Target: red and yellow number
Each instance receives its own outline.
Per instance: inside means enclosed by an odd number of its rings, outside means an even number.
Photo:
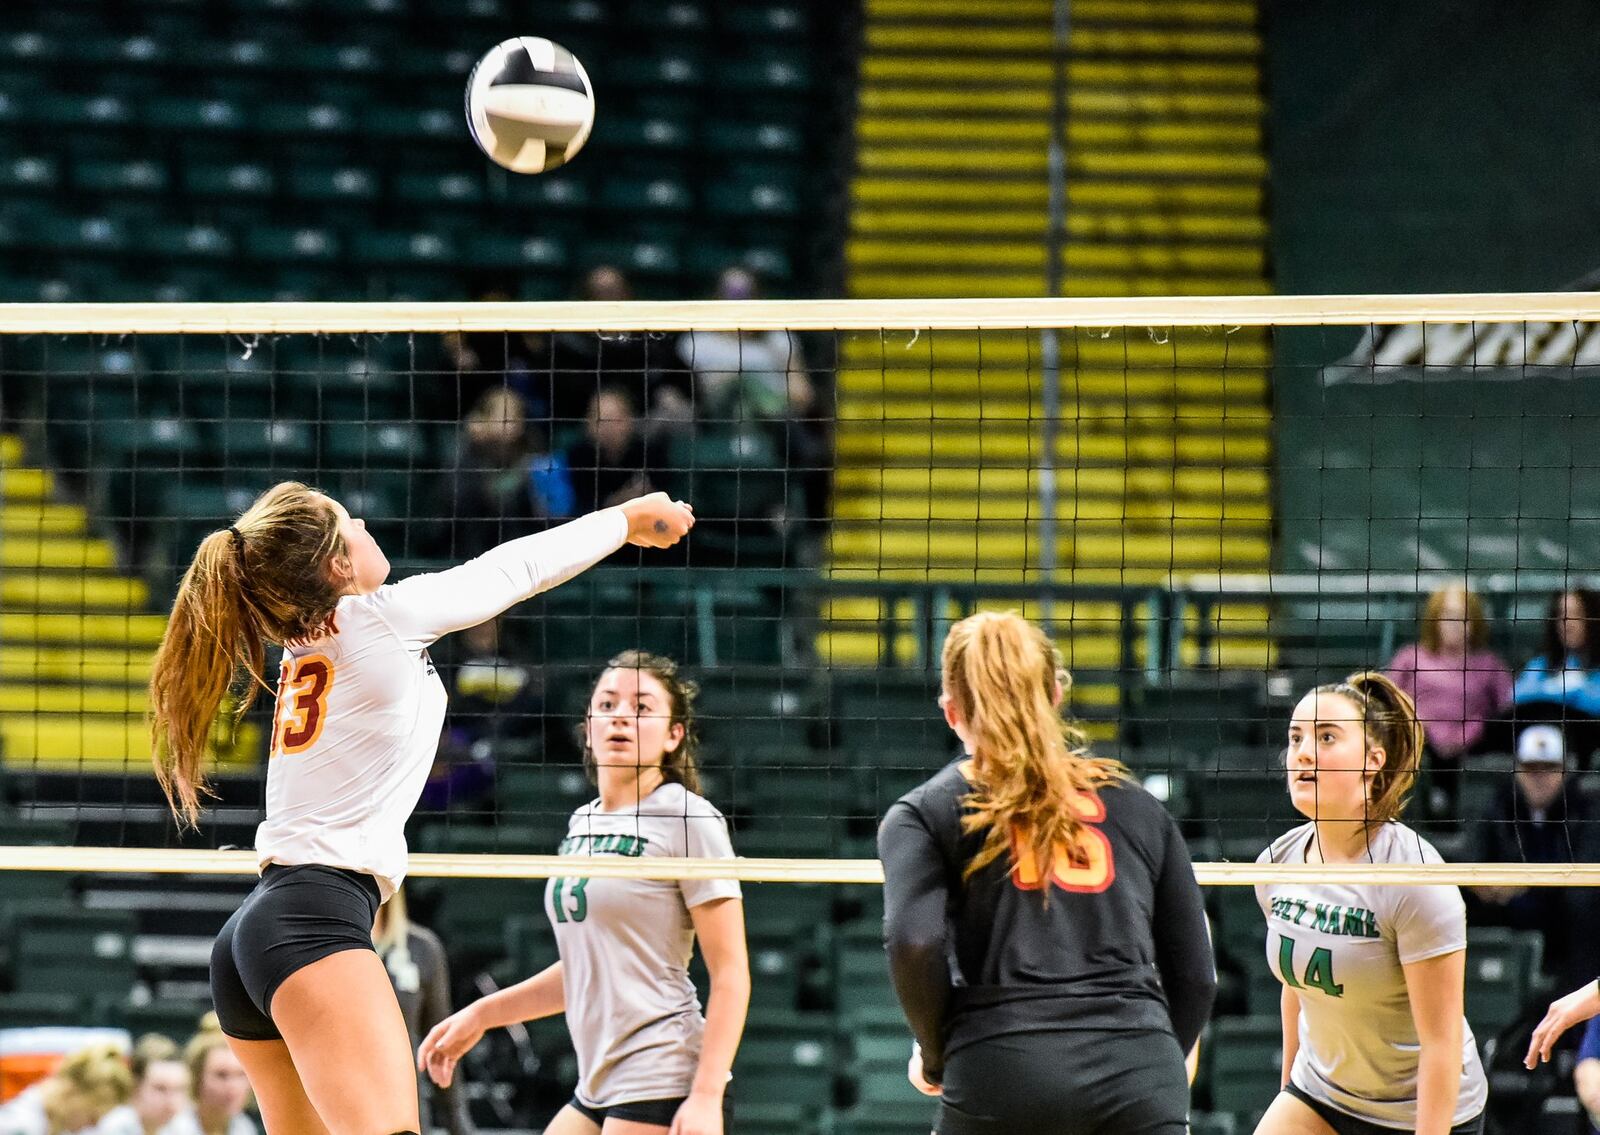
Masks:
[[[333,684],[334,670],[332,661],[322,654],[312,654],[297,658],[286,656],[283,661],[277,695],[276,726],[273,749],[274,755],[301,753],[314,744],[320,735],[326,721],[327,698]]]
[[[1098,827],[1092,826],[1104,821],[1106,814],[1103,802],[1096,796],[1074,797],[1073,808],[1084,823],[1081,829],[1080,856],[1075,860],[1064,846],[1057,848],[1050,876],[1053,885],[1065,891],[1077,893],[1100,893],[1108,889],[1115,880],[1115,865],[1110,841]],[[1040,874],[1031,848],[1025,838],[1026,832],[1013,832],[1013,849],[1016,865],[1012,881],[1021,890],[1038,890],[1041,885]]]

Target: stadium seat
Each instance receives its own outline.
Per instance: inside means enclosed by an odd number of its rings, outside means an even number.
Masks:
[[[244,417],[234,414],[211,426],[211,455],[222,465],[231,469],[270,469],[297,474],[304,470],[315,452],[312,430],[306,423],[280,419]]]
[[[243,249],[250,258],[270,263],[334,263],[339,255],[340,244],[336,235],[328,230],[312,226],[293,226],[264,225],[247,230]]]
[[[321,442],[321,465],[332,470],[351,470],[369,467],[394,468],[409,468],[426,462],[428,451],[422,431],[414,423],[395,421],[376,423],[371,422],[324,420]]]
[[[673,90],[691,91],[699,89],[706,82],[706,71],[696,54],[683,50],[667,49],[658,54],[642,57],[629,58],[623,57],[612,60],[607,79],[619,88],[635,90],[646,89],[654,91]]]
[[[396,175],[394,182],[394,196],[399,201],[431,208],[466,208],[482,204],[486,195],[481,177],[465,172],[454,171],[441,173],[402,172]]]
[[[381,189],[380,178],[376,171],[363,167],[346,165],[333,167],[297,166],[291,170],[289,178],[289,191],[292,196],[303,201],[342,204],[365,204],[377,200]]]
[[[789,217],[796,215],[800,211],[799,197],[791,187],[778,181],[732,179],[709,185],[707,189],[707,207],[713,214],[732,218]]]
[[[449,263],[457,257],[457,251],[453,240],[446,234],[423,231],[380,231],[365,229],[356,229],[347,241],[351,252],[358,262],[371,266],[412,266]]]
[[[245,109],[237,102],[223,98],[193,98],[173,96],[163,96],[146,101],[141,114],[141,122],[146,129],[186,135],[199,132],[220,134],[237,133],[247,129]]]
[[[1245,1130],[1251,1129],[1279,1090],[1282,1049],[1281,1022],[1278,1016],[1220,1017],[1211,1025],[1212,1110],[1232,1114]]]
[[[1538,931],[1518,931],[1497,927],[1470,927],[1468,933],[1465,1008],[1468,1021],[1481,1041],[1495,1036],[1522,1016],[1540,979],[1544,940]]]
[[[568,250],[565,242],[557,238],[539,235],[521,236],[504,233],[479,233],[467,233],[463,242],[466,255],[469,261],[483,268],[524,269],[559,274],[566,273],[569,261]]]
[[[225,164],[190,164],[185,167],[183,175],[184,186],[191,195],[199,197],[233,199],[237,198],[256,199],[269,197],[276,191],[276,179],[271,169],[264,164],[256,162],[241,162]]]
[[[113,195],[136,194],[164,194],[170,185],[169,173],[164,165],[156,161],[146,159],[131,161],[80,161],[74,164],[72,182],[73,188],[80,193]]]
[[[98,998],[94,1015],[102,1025],[127,1029],[132,1036],[139,1037],[152,1033],[164,1036],[179,1044],[184,1044],[192,1037],[201,1018],[211,1007],[209,1002],[170,1000],[138,1001],[123,996]]]
[[[927,760],[931,765],[942,762],[953,750],[952,735],[937,705],[938,685],[922,672],[840,669],[833,674],[830,744],[865,753],[907,754]]]
[[[10,930],[15,986],[33,993],[58,993],[82,998],[101,994],[125,994],[132,986],[136,976],[132,945],[137,923],[131,912],[87,910],[68,903],[22,903],[11,907]]]
[[[688,125],[682,120],[663,117],[629,117],[608,123],[604,137],[604,145],[609,149],[644,152],[665,157],[677,156],[689,146],[692,140]]]
[[[612,177],[602,183],[600,205],[622,213],[684,213],[693,207],[692,192],[686,180],[665,176],[646,178]]]
[[[18,1028],[81,1027],[88,1015],[86,1002],[84,998],[69,992],[20,992],[0,993],[0,1020],[8,1027]]]
[[[810,88],[812,78],[805,53],[794,51],[731,59],[717,71],[717,85],[728,90],[742,91],[758,95],[797,94]]]
[[[0,159],[0,189],[10,197],[28,193],[47,194],[55,192],[60,185],[60,162],[53,156],[36,154]]]
[[[803,138],[798,128],[788,122],[779,121],[758,123],[720,120],[710,122],[705,126],[704,138],[707,150],[734,158],[763,156],[799,157],[803,151]]]

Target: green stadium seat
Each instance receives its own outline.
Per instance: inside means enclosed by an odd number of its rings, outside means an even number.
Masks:
[[[745,1104],[759,1101],[794,1105],[805,1111],[817,1111],[833,1100],[837,1042],[828,1030],[828,1020],[813,1022],[796,1013],[783,1014],[760,1014],[747,1029],[742,1040],[734,1070],[733,1088],[741,1121],[746,1120]]]
[[[224,261],[231,261],[238,251],[238,243],[233,233],[217,225],[156,221],[133,227],[131,234],[133,247],[152,258]]]
[[[13,976],[17,988],[36,993],[55,993],[83,997],[101,994],[123,994],[132,987],[136,974],[133,949],[136,921],[131,912],[87,910],[68,903],[22,903],[11,907],[10,930]]]
[[[426,231],[399,232],[358,229],[351,234],[348,243],[352,254],[359,263],[374,266],[413,266],[429,264],[448,264],[458,256],[454,241],[448,235]]]
[[[269,134],[287,137],[341,137],[354,134],[356,125],[354,117],[346,108],[335,104],[304,104],[271,102],[259,108],[255,118],[257,128]]]
[[[664,213],[684,213],[693,207],[693,195],[687,181],[663,176],[648,178],[611,177],[602,183],[600,202],[604,207],[631,214]]]
[[[238,198],[259,199],[269,197],[276,192],[276,179],[271,169],[264,164],[256,162],[240,162],[227,164],[195,164],[186,166],[183,175],[184,187],[191,195],[214,198]]]
[[[428,455],[426,441],[420,428],[411,422],[390,422],[337,421],[324,419],[321,452],[323,466],[332,470],[347,470],[371,467],[388,468],[410,468],[426,462]]]
[[[799,129],[787,122],[772,122],[754,123],[734,121],[708,123],[705,128],[704,139],[707,150],[713,153],[733,157],[765,156],[780,157],[797,157],[803,152],[803,138]]]
[[[1247,1131],[1254,1125],[1279,1090],[1282,1052],[1281,1020],[1277,1014],[1268,1016],[1220,1017],[1213,1022],[1210,1058],[1212,1073],[1212,1107],[1214,1111],[1234,1115]]]
[[[55,157],[47,155],[28,155],[0,159],[0,190],[10,195],[29,193],[49,194],[56,191],[60,183],[60,163]]]
[[[681,250],[675,242],[655,239],[622,240],[600,239],[589,242],[585,249],[587,261],[594,264],[605,263],[616,264],[632,275],[649,278],[677,277],[680,273],[682,261]]]
[[[166,96],[147,100],[141,114],[141,123],[147,129],[188,135],[199,132],[220,134],[242,132],[248,127],[244,109],[238,102],[224,98],[194,98]]]
[[[69,216],[46,212],[27,215],[23,235],[31,234],[33,243],[61,254],[98,256],[119,253],[127,249],[129,242],[127,226],[115,218],[104,215]]]
[[[609,82],[623,89],[674,90],[693,91],[702,87],[706,80],[706,70],[698,58],[687,51],[668,49],[658,54],[640,58],[619,58],[612,61],[606,77]]]
[[[534,177],[515,177],[504,183],[504,195],[507,205],[514,209],[528,211],[529,216],[540,217],[550,213],[573,213],[583,211],[591,205],[590,185],[579,175],[564,170],[556,173]]]
[[[677,34],[696,36],[703,34],[709,23],[706,8],[701,4],[683,0],[633,0],[628,5],[622,18],[624,25],[652,35]]]
[[[386,100],[374,100],[373,104],[362,108],[359,117],[361,134],[374,142],[409,144],[433,141],[455,145],[460,143],[462,131],[459,111],[453,114],[436,105],[419,108],[389,105]]]
[[[463,242],[467,261],[484,268],[522,269],[560,274],[566,272],[569,260],[566,244],[560,239],[544,236],[518,236],[509,234],[480,232],[466,235]]]
[[[381,190],[380,179],[376,171],[356,166],[322,167],[296,167],[291,170],[289,178],[289,193],[302,201],[350,204],[365,204],[376,200]]]
[[[731,748],[736,742],[740,753],[756,748],[786,747],[808,749],[810,737],[818,730],[821,708],[806,678],[782,675],[770,676],[743,666],[734,666],[726,669],[706,670],[697,675],[701,689],[697,703],[702,735],[713,743],[721,743]],[[821,756],[813,763],[819,766],[828,764],[828,756]]]
[[[881,754],[885,758],[912,755],[936,765],[953,752],[952,736],[937,703],[938,683],[920,672],[885,670],[840,670],[832,675],[831,744],[856,752]]]
[[[171,181],[165,165],[153,160],[117,161],[89,161],[76,162],[72,178],[73,188],[83,193],[116,195],[127,194],[161,194],[166,192]]]
[[[798,94],[810,88],[812,79],[805,52],[800,51],[776,53],[761,57],[729,59],[716,73],[718,86],[725,89],[743,91],[753,94]]]
[[[462,208],[481,205],[485,196],[482,178],[474,173],[455,171],[440,173],[403,172],[396,175],[394,182],[394,196],[398,200],[412,204],[435,208]]]
[[[337,235],[325,229],[308,225],[299,227],[272,225],[264,225],[248,230],[245,236],[244,247],[247,256],[258,261],[288,263],[336,263],[340,249]]]
[[[272,418],[230,417],[212,426],[212,454],[227,468],[269,468],[296,472],[303,470],[316,451],[311,429],[306,423]]]
[[[1543,952],[1543,938],[1538,931],[1519,931],[1496,927],[1469,927],[1466,962],[1465,1007],[1467,1020],[1481,1040],[1493,1037],[1522,1017],[1540,980]]]
[[[20,991],[0,994],[0,1019],[9,1028],[82,1027],[88,1015],[86,999],[69,992]]]
[[[788,217],[796,215],[800,208],[798,194],[791,187],[775,181],[753,181],[731,180],[710,184],[707,188],[707,207],[713,214],[735,218],[758,217]]]
[[[609,148],[619,150],[642,151],[663,156],[679,154],[691,145],[692,135],[685,120],[660,117],[626,117],[606,124],[605,145]]]
[[[99,998],[95,1016],[102,1025],[127,1029],[132,1036],[139,1037],[152,1033],[164,1036],[179,1044],[184,1044],[194,1035],[201,1017],[211,1008],[209,1003],[178,1000],[135,1001],[126,997]]]
[[[808,26],[807,10],[803,5],[763,0],[724,0],[718,7],[719,21],[724,29],[742,38],[747,38],[757,42],[766,42],[776,39],[791,39],[803,36]]]

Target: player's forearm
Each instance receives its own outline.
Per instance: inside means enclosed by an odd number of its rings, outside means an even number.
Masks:
[[[706,1011],[706,1023],[700,1056],[691,1092],[697,1094],[721,1096],[725,1093],[730,1073],[746,1021],[751,988],[748,970],[739,973],[714,974],[711,979]]]
[[[1453,1045],[1447,1040],[1423,1041],[1419,1061],[1418,1110],[1417,1135],[1449,1135],[1454,1122],[1454,1115],[1458,1099],[1462,1068],[1461,1039],[1458,1035]]]
[[[539,973],[517,984],[480,999],[471,1006],[479,1024],[487,1030],[564,1013],[564,986],[562,963],[556,962]]]

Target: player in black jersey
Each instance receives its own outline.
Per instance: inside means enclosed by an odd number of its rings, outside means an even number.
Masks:
[[[936,1130],[941,1135],[1027,1132],[1031,1135],[1184,1135],[1189,1105],[1185,1060],[1210,1012],[1215,990],[1214,962],[1200,893],[1181,833],[1159,803],[1131,781],[1118,763],[1089,755],[1083,733],[1059,716],[1067,678],[1044,633],[1015,614],[982,613],[955,624],[943,649],[941,707],[968,754],[895,803],[880,826],[879,845],[885,873],[885,939],[894,985],[919,1047],[910,1067],[913,1083],[942,1099]]]

